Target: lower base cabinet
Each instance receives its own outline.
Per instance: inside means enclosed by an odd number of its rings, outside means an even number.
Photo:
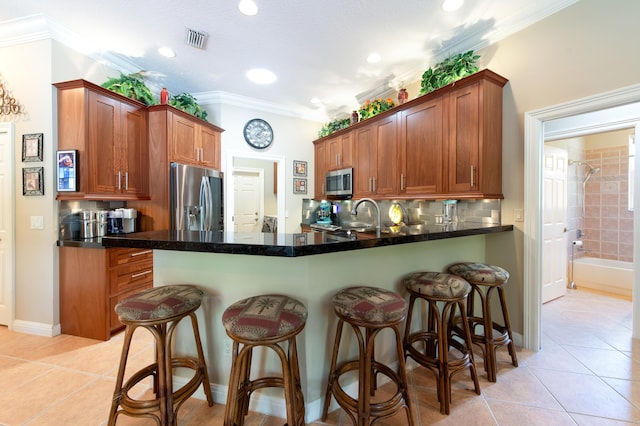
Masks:
[[[121,248],[110,248],[106,249],[96,248],[60,247],[59,255],[60,275],[60,320],[62,333],[100,340],[108,340],[111,335],[124,327],[119,321],[114,309],[118,302],[140,291],[153,286],[153,250]]]

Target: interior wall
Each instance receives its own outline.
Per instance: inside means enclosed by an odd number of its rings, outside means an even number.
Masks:
[[[628,53],[635,51],[636,35],[634,30],[640,11],[640,3],[621,0],[602,2],[598,0],[581,0],[573,5],[479,52],[481,68],[487,67],[509,79],[504,91],[503,122],[503,192],[505,197],[502,211],[503,223],[514,223],[514,233],[487,240],[487,260],[503,266],[511,272],[510,282],[506,289],[508,305],[513,329],[517,332],[523,332],[524,281],[524,222],[514,222],[514,209],[524,208],[524,113],[638,83],[636,70],[640,65],[640,57]],[[603,71],[603,64],[616,64],[610,71]]]
[[[227,164],[228,153],[232,153],[235,158],[243,158],[244,154],[249,158],[262,155],[284,157],[285,183],[284,195],[278,194],[278,198],[283,195],[285,204],[285,228],[279,225],[278,232],[294,233],[300,231],[300,225],[302,218],[302,202],[304,198],[309,198],[314,184],[313,179],[314,153],[312,141],[317,138],[317,133],[323,124],[314,121],[231,105],[215,105],[219,113],[219,120],[215,123],[226,130],[222,134],[222,169],[225,175],[229,175],[232,165]],[[270,123],[274,133],[274,141],[267,149],[259,150],[250,147],[244,140],[243,131],[245,123],[253,118],[261,118]],[[293,160],[307,161],[307,194],[293,194]]]

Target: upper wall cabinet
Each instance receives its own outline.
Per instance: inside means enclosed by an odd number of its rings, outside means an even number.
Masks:
[[[455,83],[425,95],[314,142],[317,145],[340,139],[353,140],[354,198],[369,196],[380,199],[403,198],[441,199],[446,198],[502,198],[502,90],[508,80],[489,70],[483,70]]]
[[[151,114],[164,110],[168,115],[167,142],[169,147],[170,161],[220,170],[221,164],[221,137],[222,129],[188,114],[167,105],[162,105],[149,108]]]
[[[149,185],[147,125],[147,106],[83,80],[75,80],[54,85],[58,90],[58,150],[78,150],[78,191],[73,193],[58,193],[58,199],[71,199],[128,200],[149,199],[148,191]]]

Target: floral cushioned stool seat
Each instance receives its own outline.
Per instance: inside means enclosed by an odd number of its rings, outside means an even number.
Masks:
[[[510,273],[500,266],[476,262],[459,262],[449,266],[447,271],[463,278],[471,284],[472,290],[468,297],[467,308],[467,318],[471,331],[472,341],[482,347],[484,358],[484,368],[490,382],[497,382],[497,374],[496,351],[499,347],[507,346],[513,367],[518,366],[507,307],[504,287],[508,281]],[[495,321],[491,310],[491,298],[495,291],[500,303],[503,322],[501,324]],[[476,296],[480,299],[481,313],[475,313],[474,301]],[[480,331],[476,331],[479,327]]]
[[[433,372],[438,382],[437,392],[441,413],[449,415],[451,400],[451,376],[468,368],[473,382],[476,394],[481,394],[472,351],[471,334],[467,320],[465,302],[471,290],[470,284],[461,277],[446,273],[421,271],[408,274],[403,278],[403,282],[410,295],[409,307],[404,336],[404,346],[405,354],[427,369]],[[415,304],[421,300],[425,301],[428,307],[425,318],[412,322]],[[456,315],[460,316],[460,332],[455,332],[454,322]],[[423,310],[418,307],[418,315]]]
[[[266,294],[240,300],[229,306],[222,315],[222,321],[227,334],[233,341],[232,362],[224,423],[225,426],[244,425],[244,417],[248,411],[250,395],[256,390],[268,387],[276,387],[283,388],[285,396],[287,424],[291,426],[303,425],[305,415],[304,398],[302,392],[297,351],[296,337],[304,328],[308,314],[306,306],[300,301],[290,296],[278,294]],[[250,375],[253,348],[260,346],[270,348],[278,355],[282,369],[282,376],[274,376],[262,377],[251,380]],[[286,341],[289,350],[284,350],[283,345]]]
[[[332,396],[351,419],[353,424],[369,425],[385,417],[390,416],[404,409],[406,412],[408,425],[413,425],[413,415],[407,389],[407,379],[400,327],[406,316],[407,302],[401,295],[386,289],[366,286],[356,286],[342,289],[332,297],[333,308],[338,320],[323,411],[322,420],[326,420]],[[396,353],[398,365],[397,370],[390,368],[387,364],[375,359],[374,349],[376,336],[386,327],[394,331]],[[358,358],[345,361],[338,365],[338,358],[343,328],[345,323],[351,326],[356,335],[359,346]],[[358,371],[358,394],[356,400],[341,387],[340,376],[351,371]],[[378,373],[387,377],[396,387],[395,393],[383,396],[374,400]]]
[[[204,292],[194,285],[166,285],[145,290],[119,302],[115,308],[121,322],[126,326],[121,357],[108,424],[115,425],[118,414],[123,413],[128,415],[154,418],[159,425],[177,425],[177,412],[183,402],[187,399],[202,385],[209,406],[214,405],[195,312],[200,307]],[[145,328],[155,337],[156,361],[136,372],[125,382],[124,375],[130,346],[134,333],[139,328]],[[172,341],[178,324],[184,317],[190,317],[198,358],[172,356]],[[129,390],[147,377],[154,377],[154,390],[156,398],[152,400],[145,399],[137,400],[129,396]],[[177,368],[193,370],[193,377],[179,389],[173,390],[173,371]]]

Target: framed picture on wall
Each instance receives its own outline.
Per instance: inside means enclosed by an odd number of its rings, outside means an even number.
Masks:
[[[57,191],[70,191],[72,192],[77,191],[77,150],[61,150],[57,152]]]
[[[307,176],[307,162],[305,161],[294,160],[293,163],[293,175],[296,176]]]
[[[45,169],[42,167],[27,167],[23,169],[23,196],[33,196],[44,195],[43,170]]]
[[[36,134],[24,134],[22,137],[22,162],[32,162],[43,161],[43,133]]]
[[[307,194],[307,179],[301,178],[294,178],[293,181],[293,193],[296,194]]]

